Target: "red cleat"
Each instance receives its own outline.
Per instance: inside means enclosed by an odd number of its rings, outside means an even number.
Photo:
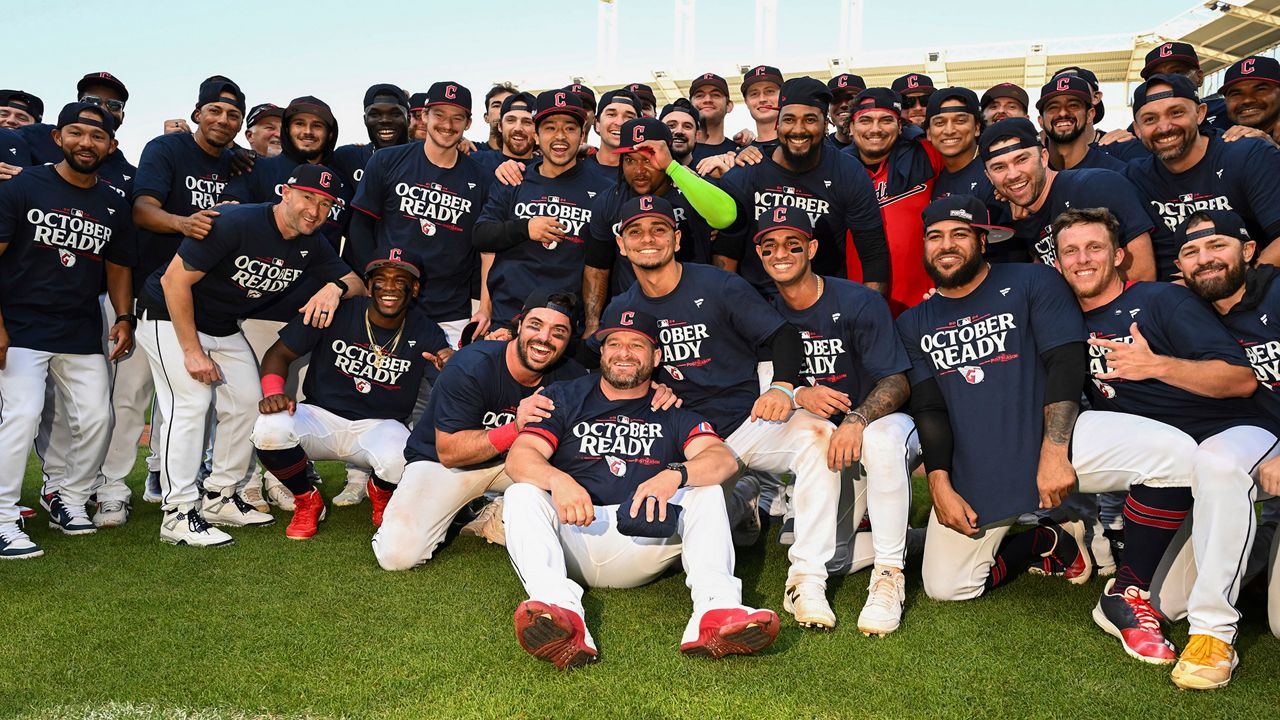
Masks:
[[[384,490],[376,486],[371,475],[366,485],[366,491],[372,507],[372,522],[375,527],[380,527],[382,522],[385,509],[394,492],[392,491]]]
[[[1112,578],[1108,582],[1092,613],[1094,621],[1106,632],[1121,640],[1125,652],[1133,658],[1152,664],[1173,664],[1178,658],[1174,646],[1163,634],[1159,614],[1150,603],[1150,593],[1135,586],[1126,587],[1122,592],[1114,592],[1116,579]]]
[[[561,669],[583,666],[597,660],[597,651],[585,643],[585,627],[582,619],[578,614],[555,605],[529,600],[519,604],[514,616],[517,639],[525,650],[536,657],[551,662]]]
[[[295,509],[292,519],[286,529],[286,537],[290,539],[299,540],[309,539],[315,535],[318,529],[318,523],[324,520],[327,513],[323,498],[314,486],[308,493],[294,497]]]
[[[21,517],[25,519],[35,517],[38,512],[33,508],[28,507],[19,505],[18,508]]]
[[[712,610],[703,614],[699,624],[699,635],[697,640],[680,645],[680,651],[688,655],[715,658],[733,654],[750,655],[767,648],[775,641],[779,627],[777,614],[770,610],[760,610],[750,611],[738,608]]]

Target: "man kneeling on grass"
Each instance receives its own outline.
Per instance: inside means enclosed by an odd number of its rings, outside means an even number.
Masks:
[[[506,468],[514,483],[505,493],[504,516],[509,554],[530,598],[515,610],[517,640],[528,652],[563,669],[593,662],[599,653],[583,619],[582,586],[629,588],[649,583],[681,557],[693,601],[693,610],[679,649],[686,654],[711,657],[758,652],[773,643],[779,627],[776,613],[741,605],[741,583],[733,574],[735,558],[721,484],[737,471],[737,460],[703,418],[680,408],[653,410],[650,376],[661,361],[657,320],[647,313],[616,308],[607,314],[595,338],[601,341],[601,374],[550,385],[544,393],[555,403],[548,418],[526,425],[508,453]]]

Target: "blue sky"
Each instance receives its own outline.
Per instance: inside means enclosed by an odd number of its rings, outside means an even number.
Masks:
[[[200,79],[216,73],[230,76],[244,88],[250,105],[268,101],[283,105],[294,96],[313,94],[333,105],[341,126],[339,143],[368,141],[360,121],[362,92],[373,82],[395,82],[413,93],[440,79],[458,80],[471,88],[478,104],[491,81],[508,80],[543,86],[568,82],[570,75],[592,75],[596,56],[596,1],[570,0],[382,3],[321,0],[305,3],[235,0],[174,4],[121,0],[109,4],[69,1],[58,3],[10,3],[4,16],[9,42],[0,87],[25,89],[44,98],[48,117],[73,98],[75,81],[86,72],[108,70],[125,81],[132,95],[119,136],[124,152],[135,161],[146,141],[160,132],[163,119],[189,115]],[[905,47],[938,49],[989,42],[1047,39],[1150,30],[1192,4],[1176,0],[1078,0],[1049,28],[1041,3],[1004,3],[997,13],[981,2],[866,0],[862,48],[867,52]],[[697,4],[694,65],[723,72],[740,63],[768,62],[787,68],[787,60],[834,55],[838,44],[839,0],[779,0],[776,58],[754,56],[754,1],[702,0]],[[672,66],[674,7],[663,0],[619,0],[619,80],[648,80],[652,69]],[[478,122],[468,136],[484,137]],[[352,13],[352,7],[369,7],[369,13]]]

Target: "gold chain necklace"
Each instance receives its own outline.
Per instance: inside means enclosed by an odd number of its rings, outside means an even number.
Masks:
[[[373,364],[376,369],[381,369],[386,357],[394,354],[403,334],[405,323],[401,323],[399,328],[394,336],[387,345],[381,345],[376,342],[370,320],[370,311],[366,310],[364,321],[369,344],[374,353]]]

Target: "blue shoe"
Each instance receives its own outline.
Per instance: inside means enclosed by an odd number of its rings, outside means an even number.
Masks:
[[[0,523],[0,559],[8,560],[13,559],[30,559],[42,556],[45,552],[28,537],[17,522]]]
[[[143,500],[149,503],[158,504],[162,502],[162,491],[160,485],[160,473],[157,471],[149,471],[146,480],[143,496]]]
[[[49,514],[49,527],[61,531],[67,535],[85,535],[97,532],[97,527],[88,516],[84,506],[69,506],[63,502],[59,494],[55,492],[41,496],[41,505]]]

